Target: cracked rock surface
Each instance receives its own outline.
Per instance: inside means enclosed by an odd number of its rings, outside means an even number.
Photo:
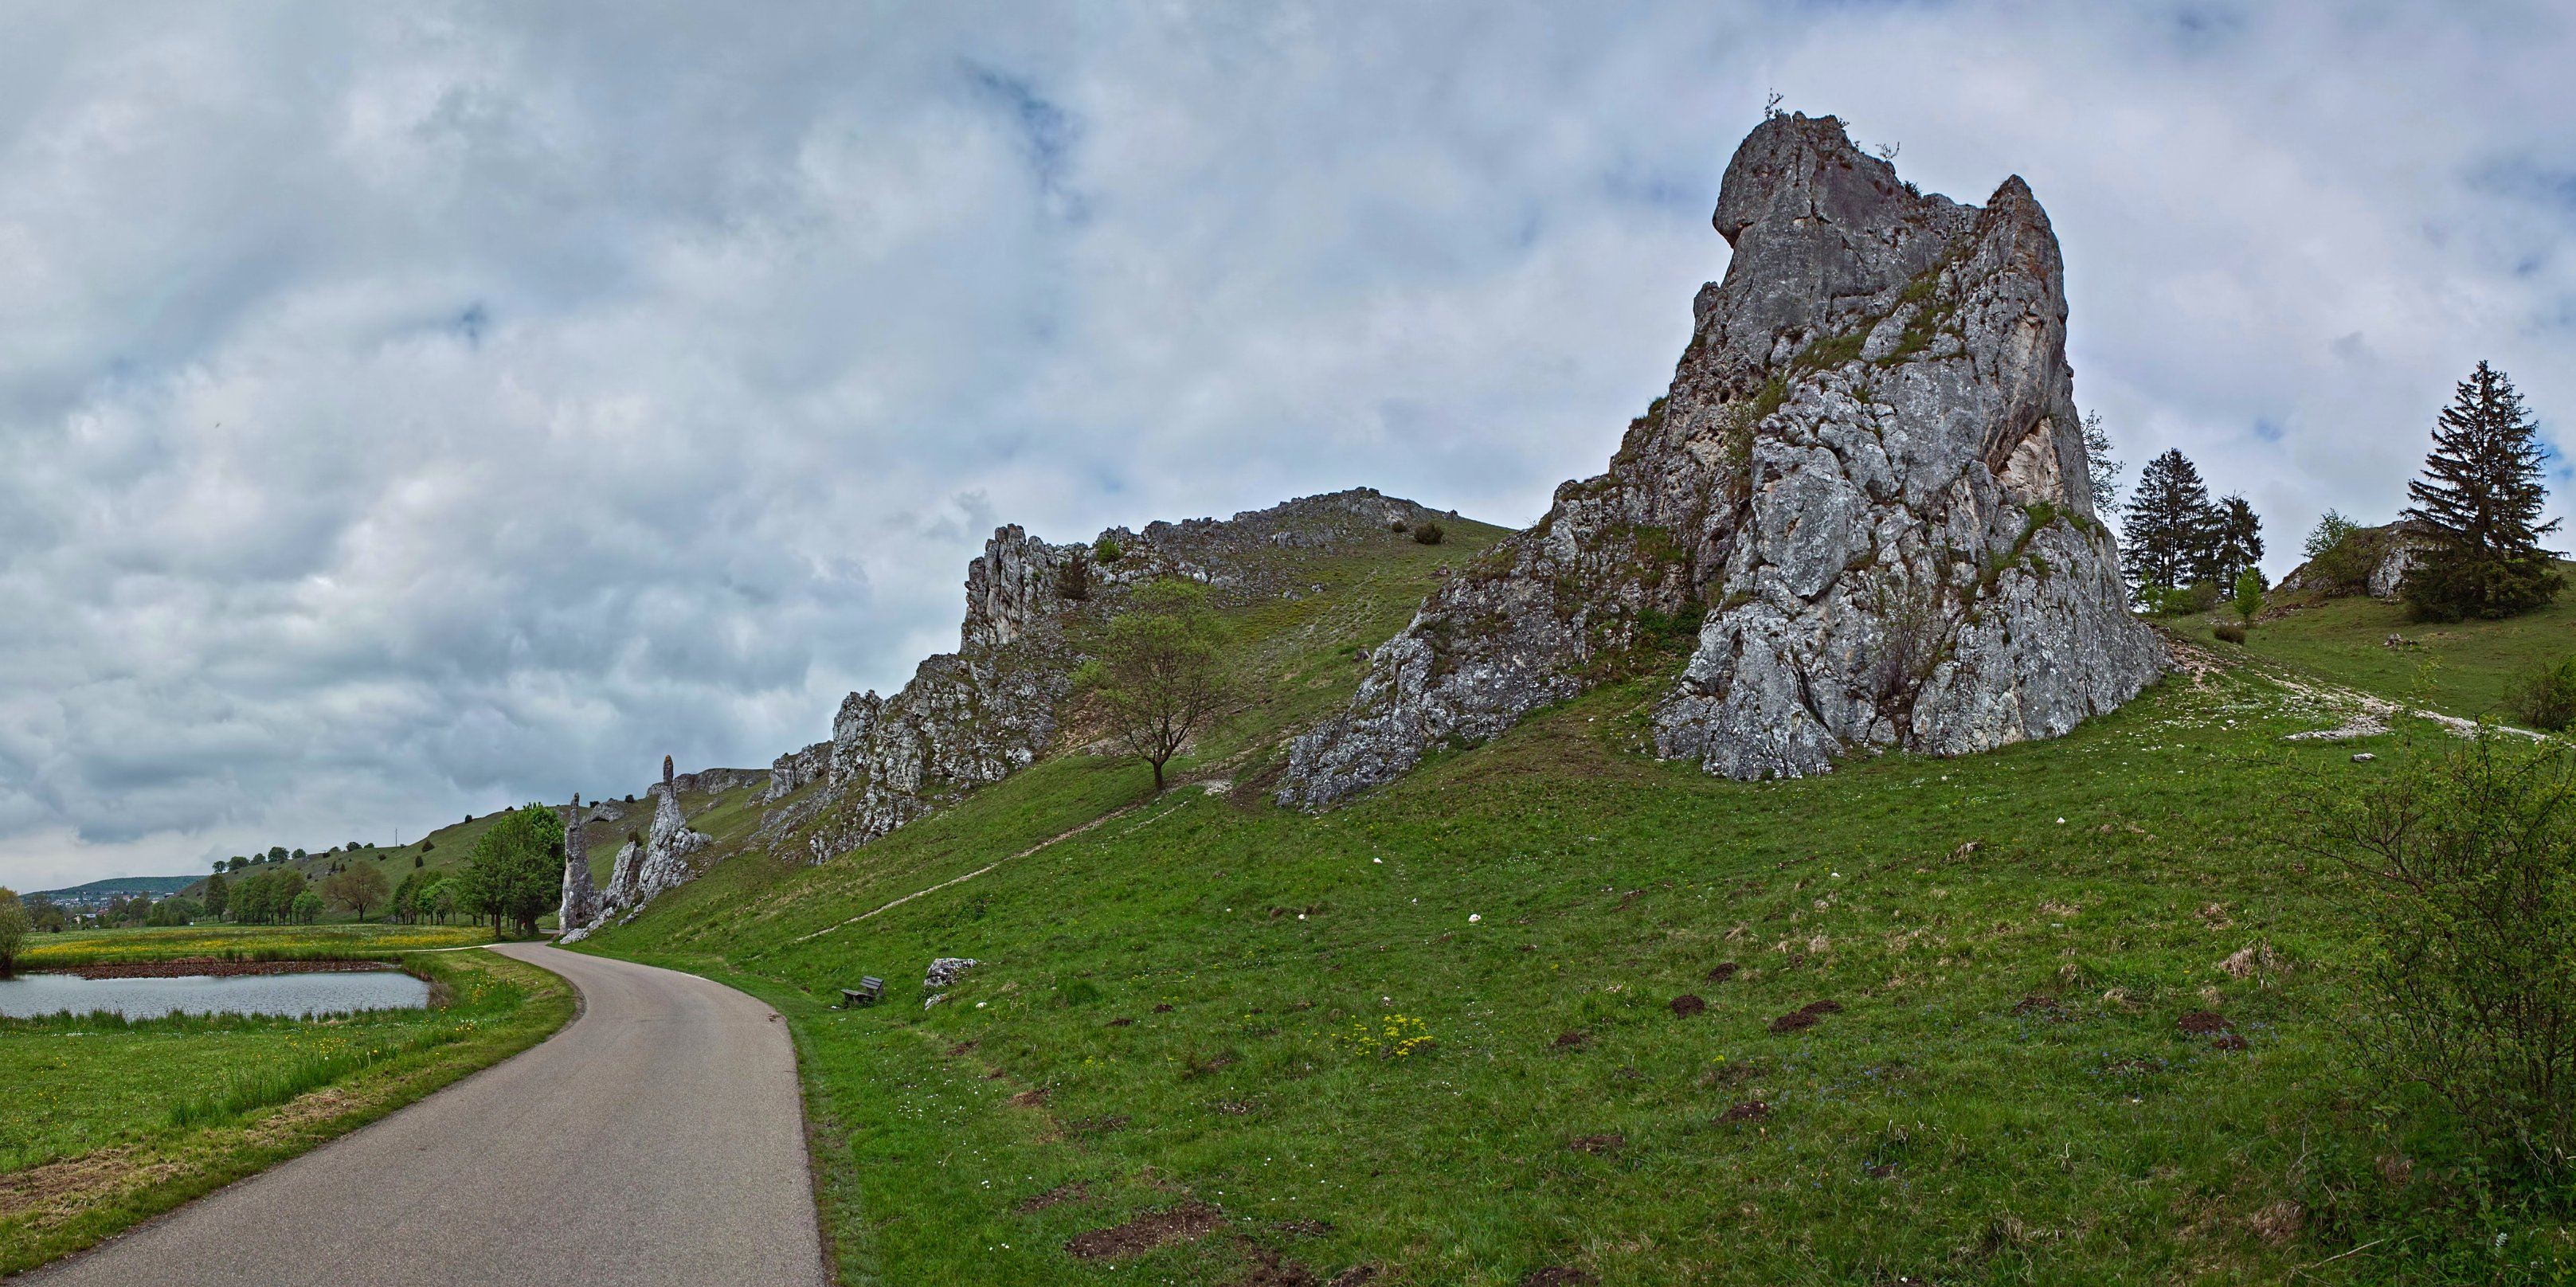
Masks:
[[[1666,395],[1632,424],[1605,474],[1559,487],[1548,515],[1448,582],[1377,655],[1350,708],[1295,743],[1280,801],[1321,806],[1400,775],[1436,746],[1492,738],[1530,711],[1612,680],[1681,669],[1653,711],[1656,750],[1734,778],[1825,772],[1838,757],[1896,747],[1947,756],[2057,735],[2122,704],[2163,671],[2163,650],[2128,610],[2112,537],[2094,513],[2065,343],[2067,316],[2059,248],[2046,216],[2021,178],[2008,178],[1981,209],[1919,192],[1851,143],[1837,119],[1784,115],[1758,126],[1728,164],[1713,224],[1735,249],[1724,278],[1699,292],[1693,336]]]

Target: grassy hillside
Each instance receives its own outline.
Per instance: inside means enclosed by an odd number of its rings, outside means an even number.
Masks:
[[[2466,717],[2503,716],[2511,695],[2536,667],[2576,653],[2576,592],[2539,611],[2505,621],[2436,624],[2412,622],[2403,606],[2360,596],[2321,600],[2291,598],[2280,616],[2258,623],[2245,646],[2260,656],[2292,662],[2387,698],[2412,701]],[[2558,569],[2576,584],[2576,563],[2561,562]],[[2385,641],[2393,633],[2408,643],[2390,648]]]
[[[1382,1283],[2544,1281],[2576,1270],[2576,1235],[2563,1225],[2480,1207],[2455,1142],[2392,1114],[2351,1032],[2362,889],[2298,846],[2297,801],[2383,775],[2421,749],[2396,735],[2356,749],[2281,740],[2335,719],[2273,676],[2314,677],[2274,661],[2173,679],[2067,739],[1947,762],[1887,755],[1811,781],[1739,785],[1642,755],[1651,680],[1594,692],[1330,814],[1281,812],[1260,791],[1281,733],[1344,699],[1359,675],[1349,649],[1391,633],[1411,609],[1395,576],[1247,616],[1244,634],[1275,694],[1202,751],[1190,785],[1149,801],[1144,768],[1075,754],[1048,760],[947,812],[817,868],[742,856],[586,946],[723,977],[779,1005],[798,1038],[828,1222],[846,1282],[1067,1283]],[[984,962],[926,1011],[922,967],[950,954]],[[864,973],[890,980],[886,1006],[845,1013],[827,1003]],[[2315,628],[2318,657],[2345,645]]]

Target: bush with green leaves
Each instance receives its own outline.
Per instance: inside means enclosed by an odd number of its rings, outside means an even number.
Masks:
[[[2242,622],[2249,627],[2264,605],[2265,580],[2259,570],[2248,566],[2240,572],[2235,581],[2231,606]]]
[[[1198,734],[1206,730],[1235,699],[1235,682],[1225,662],[1226,631],[1209,607],[1204,587],[1189,581],[1166,578],[1137,590],[1131,609],[1113,618],[1091,643],[1092,658],[1076,673],[1076,687],[1092,714],[1120,746],[1152,766],[1156,795],[1165,790],[1165,766]]]
[[[2550,732],[2561,732],[2576,722],[2576,655],[2541,668],[2526,678],[2513,700],[2509,712],[2526,726]]]
[[[2220,641],[2240,645],[2246,642],[2248,631],[2243,623],[2230,621],[2220,623],[2212,628],[2212,635]]]
[[[2337,511],[2329,509],[2306,538],[2304,548],[2311,587],[2342,596],[2366,592],[2369,578],[2380,552],[2373,532]]]
[[[31,922],[18,896],[13,891],[0,886],[0,977],[7,977],[13,972],[15,959],[23,948],[25,940],[31,928]]]
[[[1092,548],[1093,561],[1103,565],[1115,563],[1123,556],[1123,549],[1117,541],[1107,536],[1101,536]]]
[[[2367,788],[2326,790],[2309,812],[2314,846],[2364,877],[2374,950],[2365,978],[2372,997],[2358,1033],[2374,1062],[2403,1088],[2422,1091],[2440,1123],[2458,1126],[2499,1176],[2565,1205],[2576,1195],[2576,1009],[2576,752],[2488,728],[2463,745],[2420,749],[2399,770]]]
[[[1445,532],[1437,522],[1427,520],[1413,528],[1412,534],[1415,541],[1424,545],[1439,545],[1445,537]]]

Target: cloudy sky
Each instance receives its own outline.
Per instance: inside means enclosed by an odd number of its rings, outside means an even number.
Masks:
[[[1788,108],[1839,115],[1922,185],[1974,203],[2019,171],[2048,207],[2067,248],[2079,401],[2102,413],[2130,464],[2177,445],[2266,516],[2278,573],[2321,508],[2390,517],[2450,384],[2483,356],[2515,375],[2553,436],[2575,421],[2576,30],[2552,4],[1681,3],[1643,6],[1071,5],[41,4],[6,4],[0,105],[0,882],[30,889],[107,875],[185,871],[250,847],[390,840],[509,802],[639,789],[669,751],[685,766],[752,765],[823,735],[845,690],[898,685],[922,655],[954,645],[964,563],[1002,520],[1060,539],[1361,483],[1513,525],[1534,519],[1557,481],[1599,470],[1625,421],[1661,391],[1687,334],[1691,295],[1727,258],[1708,221],[1724,162],[1775,89]]]

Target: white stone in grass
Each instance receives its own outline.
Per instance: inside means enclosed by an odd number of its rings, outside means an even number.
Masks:
[[[1468,918],[1470,924],[1481,922],[1481,914],[1471,914]]]

